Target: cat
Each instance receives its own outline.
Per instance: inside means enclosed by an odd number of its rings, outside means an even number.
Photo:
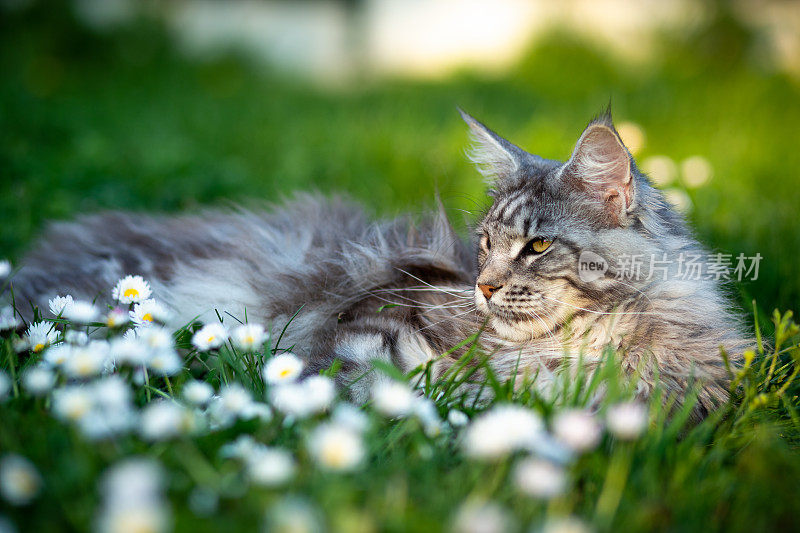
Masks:
[[[734,364],[751,343],[717,280],[679,275],[683,255],[705,253],[680,216],[637,167],[606,111],[586,126],[567,161],[549,160],[526,152],[462,111],[474,142],[469,155],[488,182],[492,204],[476,227],[476,238],[464,240],[455,233],[441,207],[421,222],[405,216],[372,222],[353,201],[305,194],[269,211],[213,210],[190,215],[160,216],[113,212],[85,216],[76,221],[54,224],[26,257],[12,283],[17,305],[27,301],[46,310],[48,298],[65,293],[81,298],[108,297],[108,288],[126,274],[139,274],[149,280],[157,299],[171,310],[170,326],[179,327],[197,319],[205,323],[229,315],[268,324],[277,332],[291,321],[281,342],[304,359],[309,374],[329,367],[337,359],[341,366],[336,378],[356,402],[366,402],[375,381],[386,378],[372,369],[374,358],[395,365],[404,373],[431,360],[434,377],[443,375],[463,352],[451,349],[480,330],[479,343],[496,375],[525,387],[535,375],[535,386],[544,394],[561,368],[573,371],[581,364],[590,376],[611,347],[625,372],[638,374],[639,395],[646,398],[657,384],[680,397],[695,378],[702,384],[696,410],[700,417],[728,397],[729,377],[720,350],[725,349]],[[645,257],[635,276],[629,276],[619,258]],[[461,385],[465,394],[480,395],[480,379]],[[668,264],[656,276],[651,257]]]

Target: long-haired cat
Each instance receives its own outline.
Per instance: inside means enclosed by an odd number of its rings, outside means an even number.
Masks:
[[[477,226],[477,242],[466,243],[456,235],[441,211],[418,223],[405,217],[375,222],[368,220],[356,204],[306,195],[269,212],[213,212],[171,217],[150,217],[137,214],[105,213],[53,225],[25,259],[13,282],[18,309],[25,300],[46,309],[47,299],[65,292],[84,299],[109,298],[108,288],[125,274],[140,274],[150,281],[157,298],[172,310],[171,326],[181,326],[194,319],[213,321],[226,313],[281,329],[300,308],[281,342],[303,357],[311,373],[341,361],[337,379],[357,401],[365,401],[378,374],[370,371],[372,359],[382,359],[406,371],[435,358],[434,374],[442,375],[458,355],[440,356],[482,328],[480,343],[498,377],[522,380],[536,375],[536,386],[544,390],[558,367],[583,364],[591,374],[611,346],[625,371],[640,373],[640,394],[645,395],[659,382],[667,392],[681,394],[693,378],[703,383],[698,411],[710,409],[727,395],[728,378],[720,352],[724,348],[735,360],[749,343],[716,280],[679,272],[684,254],[705,255],[683,221],[638,169],[607,113],[587,125],[566,163],[531,155],[463,113],[475,142],[471,157],[489,182],[493,203]],[[640,257],[634,272],[627,272],[623,258]],[[582,263],[596,266],[596,271],[580,271]],[[467,393],[479,385],[464,384]]]

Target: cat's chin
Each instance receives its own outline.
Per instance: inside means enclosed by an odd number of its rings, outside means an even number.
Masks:
[[[538,331],[533,328],[530,322],[525,321],[517,322],[510,322],[498,317],[492,317],[490,322],[496,334],[504,339],[515,342],[524,342],[529,341],[538,335]]]

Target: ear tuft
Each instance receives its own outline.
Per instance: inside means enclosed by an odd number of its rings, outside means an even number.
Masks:
[[[631,157],[613,126],[610,115],[607,111],[587,127],[581,136],[565,169],[570,180],[604,206],[613,220],[619,224],[624,224],[627,212],[632,208],[634,201],[635,185],[631,169]]]
[[[480,122],[459,108],[462,119],[469,125],[472,144],[467,151],[467,155],[486,179],[490,185],[497,186],[502,188],[503,182],[507,182],[516,178],[526,153],[521,149],[498,135]]]

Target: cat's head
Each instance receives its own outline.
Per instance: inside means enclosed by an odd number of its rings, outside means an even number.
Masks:
[[[494,329],[504,337],[521,341],[551,331],[575,315],[603,312],[637,289],[634,283],[615,279],[614,259],[627,254],[662,249],[664,239],[678,242],[686,232],[682,219],[668,207],[662,196],[636,168],[635,162],[614,127],[609,112],[592,121],[581,134],[567,162],[546,159],[529,153],[501,137],[467,114],[461,113],[470,128],[474,143],[470,156],[487,179],[494,202],[477,228],[479,243],[475,300],[479,310],[489,317]]]

